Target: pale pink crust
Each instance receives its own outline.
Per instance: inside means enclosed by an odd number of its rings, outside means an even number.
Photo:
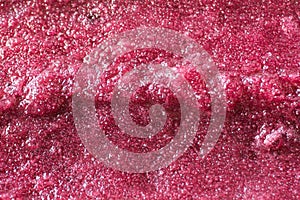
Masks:
[[[70,198],[81,199],[100,197],[98,199],[203,199],[300,199],[300,122],[300,6],[298,1],[278,1],[259,3],[255,1],[205,1],[201,2],[184,0],[179,2],[149,1],[142,3],[134,1],[107,3],[83,0],[73,1],[23,1],[0,1],[0,199],[22,198],[37,199],[43,197],[62,199]],[[71,108],[72,87],[74,75],[81,65],[84,57],[105,38],[117,33],[137,27],[142,24],[170,28],[186,34],[200,43],[211,56],[221,72],[221,78],[226,89],[228,105],[225,127],[217,145],[205,160],[201,160],[195,151],[200,147],[207,119],[203,119],[202,125],[193,146],[178,160],[166,168],[145,174],[132,174],[122,173],[106,167],[91,156],[81,143],[74,126]],[[150,50],[146,50],[146,57],[140,52],[131,55],[121,62],[128,64],[138,57],[140,63],[151,60],[173,62],[169,54],[158,57]],[[200,104],[202,110],[206,113],[209,109],[206,90],[201,81],[192,86],[205,98]],[[127,148],[140,147],[133,140],[131,144],[122,144],[126,138],[120,141],[117,134],[112,139]],[[190,73],[186,77],[192,79],[194,75]],[[151,143],[149,148],[156,149],[155,145]],[[103,92],[110,91],[108,86]],[[166,143],[167,139],[158,142]]]

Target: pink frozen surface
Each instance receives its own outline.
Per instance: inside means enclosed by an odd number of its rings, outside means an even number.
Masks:
[[[290,199],[300,199],[300,40],[300,8],[299,1],[189,1],[90,1],[84,0],[72,1],[66,0],[56,1],[52,0],[12,1],[0,0],[0,199],[85,199],[89,198],[110,199]],[[220,71],[227,97],[227,113],[225,125],[217,144],[204,160],[197,155],[206,128],[200,128],[192,146],[177,160],[167,167],[156,171],[135,174],[118,171],[105,166],[97,160],[85,149],[75,129],[72,112],[72,86],[75,74],[82,65],[83,59],[106,38],[118,33],[136,28],[142,25],[168,28],[189,36],[199,43],[210,55]],[[147,141],[126,138],[126,135],[114,132],[115,126],[108,124],[105,128],[110,139],[123,148],[135,151],[145,151],[154,150],[169,142],[173,133],[166,131],[166,138],[159,134],[155,140]],[[174,62],[174,58],[166,52],[158,50],[143,49],[122,57],[115,65],[126,66],[154,61],[159,63],[163,61]],[[209,113],[209,103],[203,83],[191,72],[185,76],[194,83],[193,87],[204,97],[199,105],[204,112]],[[142,107],[137,106],[132,112],[136,122],[140,124],[148,123],[143,111],[137,111]],[[141,89],[141,95],[156,97],[157,91],[146,92]],[[109,84],[97,92],[107,94],[112,90]],[[101,112],[101,102],[97,97],[99,114]],[[135,99],[136,106],[143,99]],[[206,117],[200,124],[206,125],[207,121]],[[118,72],[112,70],[111,76]]]

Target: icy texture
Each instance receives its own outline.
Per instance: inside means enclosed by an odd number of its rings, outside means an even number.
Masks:
[[[300,20],[300,7],[298,1],[267,1],[260,3],[253,1],[157,1],[147,1],[143,3],[136,1],[114,1],[106,3],[95,1],[55,1],[49,0],[35,1],[0,1],[0,166],[0,199],[23,198],[69,198],[82,199],[99,197],[99,199],[173,199],[300,199],[300,131]],[[187,78],[202,99],[199,106],[205,114],[193,146],[179,159],[168,167],[154,172],[141,174],[126,174],[105,167],[91,156],[83,146],[75,130],[71,110],[72,83],[75,73],[80,67],[84,57],[105,38],[115,33],[134,28],[142,24],[163,27],[179,31],[197,40],[211,56],[221,72],[228,100],[228,111],[225,128],[215,148],[206,159],[201,160],[195,151],[201,144],[208,120],[210,100],[204,85],[194,72],[185,73]],[[115,76],[122,70],[128,70],[134,65],[151,61],[173,63],[178,64],[177,59],[167,53],[156,50],[140,50],[121,58],[107,74],[107,80]],[[171,140],[173,132],[169,131],[165,136],[159,135],[157,140],[147,141],[129,138],[119,133],[107,135],[111,140],[124,148],[134,150],[147,151],[159,148]],[[113,89],[111,84],[105,84],[103,88],[99,87],[97,102],[100,106],[109,100],[108,92]],[[100,117],[103,110],[99,110],[100,124],[110,133],[115,133],[116,127],[110,126],[110,118],[104,119]],[[142,125],[148,123],[143,112],[131,111],[134,119]]]

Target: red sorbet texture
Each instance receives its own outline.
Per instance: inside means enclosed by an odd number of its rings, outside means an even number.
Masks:
[[[174,1],[138,1],[38,0],[0,0],[0,199],[182,199],[246,199],[295,200],[300,199],[300,16],[300,3],[296,0],[285,1],[227,0],[213,1],[209,0],[193,1],[188,0]],[[104,165],[86,150],[76,131],[72,113],[72,88],[75,74],[82,65],[84,58],[106,38],[118,33],[136,28],[142,25],[167,28],[189,36],[197,42],[209,53],[219,70],[223,81],[227,98],[227,113],[224,129],[214,149],[203,159],[199,158],[198,153],[208,120],[204,116],[193,144],[180,158],[167,167],[156,171],[135,174],[117,171]],[[145,152],[159,149],[169,142],[176,133],[170,132],[177,123],[176,119],[170,122],[165,131],[157,135],[154,139],[145,141],[127,136],[115,130],[111,118],[107,117],[105,130],[109,138],[123,148],[140,152]],[[123,56],[111,66],[110,78],[118,74],[118,69],[150,62],[176,62],[176,58],[167,52],[155,49],[141,49]],[[200,109],[209,116],[210,100],[203,82],[192,71],[184,75],[191,82],[193,87],[203,98],[199,101]],[[151,103],[132,97],[131,113],[136,124],[145,125],[149,122],[147,109]],[[104,88],[99,88],[96,107],[99,115],[108,109],[108,100],[99,99],[99,94],[108,95],[113,85],[106,84]],[[156,89],[142,88],[137,92],[138,96],[152,98],[152,102],[163,103],[164,98],[159,97]],[[169,106],[173,117],[178,115],[178,102],[173,99]]]

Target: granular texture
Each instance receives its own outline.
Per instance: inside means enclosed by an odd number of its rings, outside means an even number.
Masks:
[[[118,1],[58,0],[8,1],[0,0],[0,166],[0,199],[7,199],[185,199],[300,199],[300,8],[298,0],[284,1],[209,1]],[[199,43],[211,56],[220,71],[227,97],[227,113],[225,127],[217,144],[204,160],[197,155],[208,119],[204,116],[193,145],[186,153],[168,167],[148,173],[132,174],[118,171],[107,167],[93,157],[85,148],[76,132],[73,120],[71,104],[73,91],[72,87],[75,74],[82,65],[84,58],[106,38],[115,34],[141,26],[142,25],[168,28],[189,36]],[[122,133],[113,134],[116,127],[111,125],[109,115],[103,115],[109,118],[103,120],[108,137],[123,148],[140,152],[154,150],[168,143],[175,133],[167,129],[164,138],[160,132],[156,140],[144,141],[128,138]],[[150,62],[176,62],[176,58],[166,52],[153,49],[146,49],[133,52],[120,58],[106,75],[111,78],[119,73],[113,69],[129,68],[134,65]],[[132,104],[139,106],[130,109],[134,121],[142,126],[149,122],[146,114],[150,104],[141,97],[151,96],[157,103],[166,97],[160,97],[157,88],[150,91],[142,87],[132,98]],[[199,108],[209,116],[209,97],[201,79],[197,79],[197,74],[190,72],[185,75],[202,99],[199,103]],[[105,111],[109,98],[105,96],[111,91],[111,85],[107,84],[102,89],[100,86],[96,100],[100,117]],[[176,105],[176,100],[171,99],[170,104]],[[169,126],[177,126],[175,119]],[[179,113],[173,108],[173,117]]]

